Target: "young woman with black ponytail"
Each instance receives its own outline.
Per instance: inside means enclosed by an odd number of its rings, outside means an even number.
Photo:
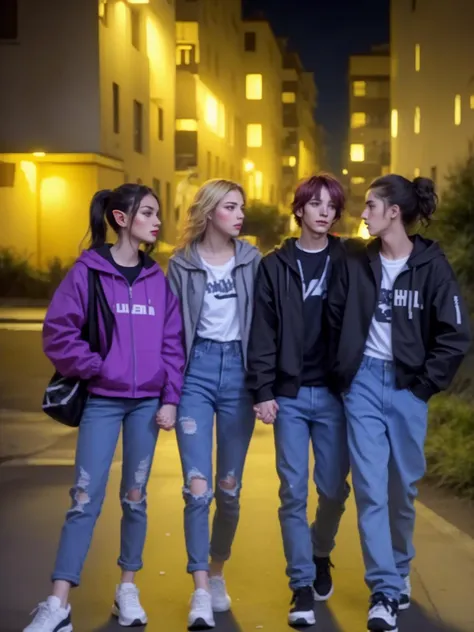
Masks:
[[[432,395],[448,388],[468,349],[470,342],[469,319],[452,269],[438,244],[417,234],[410,236],[406,231],[419,221],[427,224],[436,210],[437,200],[433,182],[425,178],[417,178],[412,182],[399,175],[388,175],[374,181],[367,192],[365,209],[362,215],[371,236],[376,237],[365,249],[348,247],[347,259],[334,273],[328,292],[328,313],[333,383],[342,393],[346,412],[353,485],[357,507],[360,536],[366,570],[366,582],[371,592],[367,629],[380,632],[397,630],[397,612],[410,606],[410,565],[415,553],[413,545],[416,487],[425,472],[424,444],[427,427],[428,401]]]
[[[123,440],[121,549],[118,561],[122,574],[116,590],[113,611],[122,626],[144,625],[147,621],[134,580],[135,574],[142,566],[142,554],[147,529],[146,490],[159,429],[170,430],[174,425],[183,380],[184,362],[180,308],[161,269],[146,253],[155,243],[160,225],[158,200],[151,189],[138,184],[125,184],[112,191],[99,191],[92,200],[90,211],[91,248],[83,252],[56,291],[45,318],[43,333],[44,351],[56,368],[64,377],[78,377],[88,381],[89,397],[80,423],[76,454],[75,481],[71,491],[72,504],[64,523],[52,579],[53,585],[52,595],[38,606],[34,619],[24,632],[71,632],[73,628],[68,598],[71,586],[77,586],[104,498],[107,480],[120,431],[123,425]],[[88,268],[96,269],[114,319],[114,330],[109,353],[94,353],[81,336],[87,313],[88,289]],[[116,232],[117,240],[113,246],[106,243],[107,224]],[[102,345],[105,346],[105,333],[101,331]],[[139,249],[144,243],[145,252]]]

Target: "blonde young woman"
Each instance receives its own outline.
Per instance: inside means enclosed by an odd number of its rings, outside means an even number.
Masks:
[[[258,250],[247,242],[238,239],[244,219],[245,194],[241,186],[231,181],[218,179],[206,182],[197,193],[189,210],[180,245],[169,263],[168,276],[171,286],[181,302],[184,323],[187,367],[176,429],[184,479],[183,493],[185,501],[184,523],[188,560],[187,571],[193,575],[194,589],[188,621],[189,629],[207,629],[215,626],[213,612],[227,611],[231,604],[223,577],[223,565],[229,558],[239,518],[239,500],[245,459],[254,427],[253,401],[245,386],[247,346],[252,315],[254,279],[260,258]],[[217,462],[214,492],[212,481],[212,450],[214,417],[216,418]],[[209,533],[209,507],[215,494],[216,508],[211,539]]]

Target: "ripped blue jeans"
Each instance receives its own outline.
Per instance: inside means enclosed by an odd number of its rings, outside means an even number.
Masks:
[[[76,587],[79,583],[82,569],[88,552],[96,521],[101,511],[113,458],[121,428],[123,423],[123,459],[120,498],[123,514],[121,524],[121,548],[118,564],[124,571],[139,571],[142,566],[142,557],[147,527],[147,516],[146,489],[154,454],[158,433],[156,418],[159,402],[157,398],[137,399],[113,398],[89,396],[79,428],[76,452],[75,483],[71,491],[72,505],[66,516],[62,531],[52,580],[66,580]]]
[[[184,523],[188,562],[187,569],[189,573],[201,570],[209,570],[209,556],[215,562],[223,562],[229,559],[240,513],[240,495],[244,465],[255,422],[252,399],[245,386],[245,372],[240,341],[221,343],[208,340],[197,339],[192,351],[179,407],[176,430],[184,480],[183,494],[185,502]],[[214,415],[216,419],[216,461],[215,494],[212,490]],[[214,495],[216,504],[211,540],[209,536],[209,517],[210,505]],[[196,478],[203,482],[204,492],[192,493],[193,482]]]

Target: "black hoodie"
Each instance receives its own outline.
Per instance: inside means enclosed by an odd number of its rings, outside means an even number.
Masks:
[[[470,345],[469,316],[465,308],[454,273],[439,245],[416,234],[412,239],[414,246],[405,269],[396,278],[393,288],[392,319],[391,329],[393,358],[396,369],[397,387],[410,389],[416,396],[427,402],[433,394],[448,388]],[[380,240],[376,239],[365,248],[353,242],[347,244],[348,256],[333,272],[332,282],[329,288],[326,314],[329,328],[330,342],[331,384],[342,393],[349,388],[361,364],[371,323],[375,312],[381,284],[382,270],[380,258]]]
[[[305,345],[304,325],[303,290],[301,277],[297,262],[295,239],[286,239],[281,246],[264,257],[260,264],[255,283],[254,311],[249,341],[247,368],[247,385],[257,403],[274,399],[278,395],[290,397],[296,397],[303,380]],[[321,330],[321,347],[314,362],[321,362],[320,376],[324,382],[327,371],[327,332],[323,329],[322,302],[319,310],[315,306],[315,327]],[[331,266],[337,265],[344,251],[339,238],[329,236],[328,250]],[[313,371],[312,380],[317,377]],[[329,283],[330,270],[327,270]]]

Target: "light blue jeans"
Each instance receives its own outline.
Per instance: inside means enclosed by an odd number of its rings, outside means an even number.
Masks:
[[[184,523],[188,562],[187,569],[189,573],[209,569],[209,555],[213,561],[225,561],[229,559],[240,513],[240,495],[244,465],[255,422],[252,399],[245,386],[245,372],[240,341],[221,343],[208,340],[197,339],[193,348],[185,380],[178,412],[176,431],[184,478],[183,496],[185,500]],[[214,416],[216,421],[217,456],[215,486],[216,513],[214,517],[211,542],[209,536],[209,516],[210,504],[214,495],[212,482],[213,476],[212,464]],[[190,486],[193,479],[201,479],[207,481],[207,491],[202,494],[191,494]]]
[[[414,557],[413,536],[415,517],[414,501],[417,494],[416,483],[425,473],[424,443],[427,429],[427,404],[407,390],[396,389],[394,363],[365,356],[360,368],[344,400],[348,426],[348,434],[353,483],[358,515],[359,530],[366,572],[366,582],[372,593],[381,592],[393,599],[399,599],[401,591],[404,587],[404,577],[409,574],[411,561]]]
[[[142,555],[147,530],[146,497],[146,488],[154,455],[158,431],[155,417],[160,402],[155,398],[140,399],[110,398],[89,396],[79,428],[76,452],[75,485],[71,490],[72,506],[67,513],[61,536],[52,580],[66,580],[76,587],[79,583],[81,572],[88,552],[96,521],[101,511],[111,466],[120,431],[123,423],[123,460],[120,496],[123,514],[121,524],[121,549],[118,564],[124,571],[139,571],[142,567]],[[140,496],[138,501],[129,499],[128,494],[133,490],[139,490]]]
[[[349,471],[346,426],[342,402],[325,387],[303,387],[299,390],[297,398],[278,397],[279,410],[274,426],[277,471],[280,479],[280,501],[279,516],[287,565],[286,571],[290,580],[289,585],[292,590],[312,584],[315,578],[315,567],[312,556],[327,557],[335,546],[335,539],[350,489],[346,481]],[[310,529],[308,523],[307,510],[309,467],[309,445],[311,441],[315,458],[314,479],[319,497],[316,518]]]

